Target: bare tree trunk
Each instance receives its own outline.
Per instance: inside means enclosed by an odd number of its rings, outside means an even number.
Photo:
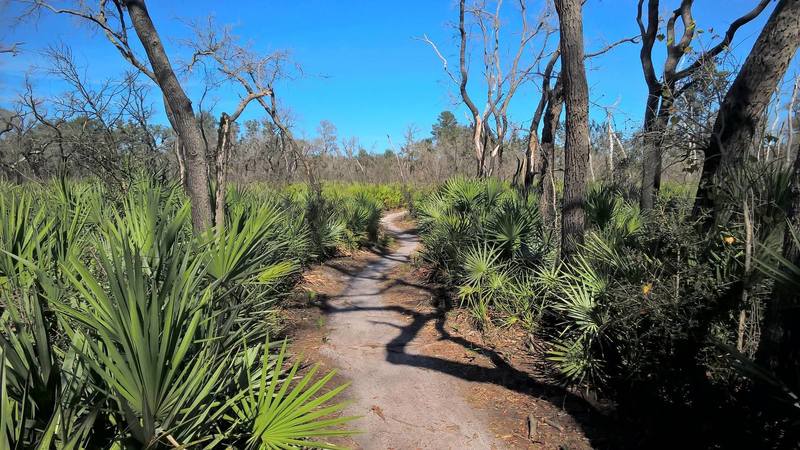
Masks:
[[[672,113],[672,106],[676,98],[681,96],[685,88],[676,91],[677,82],[688,77],[729,47],[737,30],[754,19],[766,8],[770,0],[761,0],[750,10],[732,22],[719,43],[701,54],[682,70],[678,70],[678,65],[685,56],[697,31],[696,24],[692,16],[693,0],[682,0],[679,7],[672,12],[665,25],[666,57],[663,70],[663,80],[658,80],[652,62],[652,50],[659,28],[659,0],[648,0],[647,11],[647,26],[642,19],[644,0],[638,0],[637,18],[642,38],[640,58],[645,80],[648,86],[647,104],[643,126],[644,136],[644,152],[640,204],[641,210],[647,210],[652,208],[660,187],[663,158],[663,141],[666,128]],[[680,19],[683,25],[683,32],[680,38],[676,36],[676,22]]]
[[[398,166],[398,170],[400,174],[403,185],[407,185],[407,180],[405,175],[405,171],[403,170],[403,166],[399,155],[396,151],[395,153],[396,161]]]
[[[538,128],[543,115],[552,102],[552,93],[550,87],[550,82],[555,65],[560,57],[560,52],[557,50],[553,52],[542,76],[542,93],[530,125],[524,165],[524,186],[527,191],[533,183],[533,179],[536,173],[539,172],[543,157],[542,153],[544,150],[541,146],[538,135]],[[540,176],[540,183],[544,181]],[[559,104],[562,99],[558,98]],[[558,118],[555,119],[557,124]]]
[[[556,202],[554,171],[555,159],[555,136],[563,106],[563,86],[562,79],[559,75],[550,97],[544,114],[540,156],[538,167],[540,182],[540,199],[539,208],[543,223],[556,228],[555,218]]]
[[[485,164],[485,143],[484,122],[480,114],[474,116],[472,141],[475,149],[476,161],[476,175],[481,178],[486,176],[487,172]]]
[[[473,143],[476,156],[477,168],[477,175],[481,177],[485,176],[485,148],[483,138],[485,133],[483,128],[485,127],[483,117],[472,100],[467,91],[468,73],[466,58],[467,38],[467,32],[465,21],[466,0],[460,0],[459,5],[459,34],[460,38],[459,61],[460,78],[459,89],[463,101],[470,111],[473,117]]]
[[[748,279],[752,273],[753,236],[753,229],[751,217],[750,203],[746,197],[743,203],[743,212],[745,231],[745,248],[744,271],[744,278]],[[747,317],[745,309],[748,303],[749,293],[749,287],[745,284],[742,289],[741,296],[741,308],[739,316],[739,323],[737,333],[737,350],[741,353],[744,349],[744,335],[746,327],[746,321]],[[748,190],[747,196],[751,196]]]
[[[230,142],[230,123],[229,116],[223,112],[220,118],[218,130],[218,138],[215,155],[216,171],[215,219],[215,224],[217,233],[223,233],[225,225],[225,209],[226,203],[225,198],[225,194],[227,179],[227,168],[229,156]]]
[[[179,177],[181,186],[185,191],[187,188],[186,176],[185,161],[184,152],[181,143],[180,138],[176,135],[175,142],[175,149],[174,147],[177,162],[179,170]]]
[[[615,144],[614,135],[615,134],[612,125],[612,117],[610,111],[607,111],[607,136],[608,140],[609,160],[609,166],[610,176],[612,184],[615,182],[616,178],[615,174],[614,157]]]
[[[157,82],[174,119],[175,130],[184,149],[186,168],[188,193],[192,206],[192,221],[195,231],[202,232],[209,228],[212,222],[212,213],[209,192],[207,168],[203,142],[190,100],[183,90],[173,70],[160,38],[149,15],[144,0],[125,0],[125,4],[137,35],[144,48],[149,60]]]
[[[679,43],[670,43],[675,41],[675,21],[679,15],[686,14],[685,20],[692,24],[691,13],[692,0],[683,0],[680,8],[674,12],[668,22],[667,29],[667,55],[664,66],[663,82],[654,79],[649,75],[645,76],[648,86],[648,96],[644,127],[644,148],[645,154],[642,174],[642,187],[640,199],[640,209],[645,210],[653,209],[655,198],[660,190],[663,160],[663,141],[674,102],[677,79],[676,73],[678,64],[684,54],[685,47],[691,42],[693,26],[685,28],[686,32]],[[645,47],[642,51],[642,60],[644,61]],[[652,62],[646,71],[652,70]]]
[[[526,192],[529,190],[534,180],[534,176],[538,171],[539,167],[541,164],[541,144],[538,135],[538,130],[532,125],[529,130],[529,132],[525,154],[521,169],[523,182],[523,186]]]
[[[555,5],[559,16],[560,32],[560,44],[562,59],[562,70],[566,115],[565,126],[566,132],[565,147],[564,194],[562,210],[561,260],[569,260],[583,242],[585,221],[584,207],[586,184],[586,168],[589,150],[588,127],[588,90],[584,62],[582,14],[582,2],[578,0],[556,0]]]
[[[795,0],[780,0],[761,32],[737,76],[726,95],[718,113],[709,143],[705,151],[705,157],[695,204],[695,215],[715,208],[716,204],[711,194],[713,179],[719,175],[724,176],[729,170],[736,167],[746,160],[750,148],[759,123],[773,91],[785,73],[800,44],[800,2]],[[706,220],[706,226],[710,226],[710,222]]]
[[[770,128],[770,136],[776,138],[774,141],[770,140],[766,142],[764,153],[764,161],[769,163],[771,150],[774,145],[778,145],[779,141],[778,138],[782,132],[782,128],[778,131],[778,124],[780,121],[780,86],[776,86],[774,94],[773,109],[774,119],[772,120],[772,124]],[[769,114],[769,106],[768,104],[766,114]],[[765,126],[765,136],[766,134],[766,123]]]
[[[794,82],[790,101],[788,105],[787,118],[787,145],[786,160],[787,166],[791,161],[791,149],[795,147],[793,146],[794,130],[794,107],[796,102],[798,91],[798,83],[800,83],[800,77],[796,76]]]

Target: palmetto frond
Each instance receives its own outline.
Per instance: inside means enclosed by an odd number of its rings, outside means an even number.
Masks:
[[[231,414],[235,419],[235,428],[246,428],[250,437],[247,441],[247,448],[262,450],[311,448],[340,449],[335,445],[325,442],[323,438],[351,434],[352,432],[339,428],[357,417],[336,416],[347,405],[343,403],[331,405],[327,404],[348,386],[344,385],[325,390],[336,372],[330,372],[317,379],[318,366],[313,367],[301,377],[298,376],[299,361],[294,363],[288,371],[283,370],[287,346],[285,341],[274,360],[266,350],[268,346],[252,348],[250,354],[261,355],[260,368],[249,357],[246,363],[248,372],[256,374],[254,383],[249,384],[244,392],[233,400],[230,405]]]

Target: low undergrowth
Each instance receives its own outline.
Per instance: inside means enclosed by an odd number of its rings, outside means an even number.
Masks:
[[[546,363],[557,375],[555,382],[596,391],[615,402],[648,442],[657,442],[678,426],[708,445],[780,443],[791,439],[792,417],[799,417],[792,386],[768,374],[754,363],[760,336],[760,322],[763,306],[776,288],[775,269],[785,263],[778,261],[787,184],[767,181],[749,191],[751,209],[743,220],[734,200],[743,197],[732,190],[716,194],[730,198],[728,214],[708,232],[692,220],[690,198],[679,194],[665,196],[651,213],[642,214],[623,188],[598,185],[590,187],[585,204],[588,228],[581,250],[568,262],[559,262],[556,230],[543,223],[538,211],[538,198],[494,179],[476,180],[453,178],[416,205],[422,243],[421,258],[439,280],[448,284],[479,327],[517,326],[546,343]],[[781,179],[783,172],[759,179]],[[733,425],[737,432],[724,432]]]
[[[335,448],[325,443],[327,437],[350,433],[340,426],[352,420],[338,415],[343,405],[335,400],[345,386],[329,386],[333,373],[317,374],[313,368],[298,376],[299,364],[289,364],[286,344],[268,340],[278,328],[276,309],[304,266],[347,249],[376,245],[383,200],[372,188],[356,187],[318,191],[293,192],[256,187],[228,191],[225,228],[197,235],[191,232],[188,203],[178,186],[142,177],[121,193],[105,191],[99,183],[62,181],[46,185],[0,186],[0,302],[3,308],[0,317],[0,448],[286,448],[293,446]]]

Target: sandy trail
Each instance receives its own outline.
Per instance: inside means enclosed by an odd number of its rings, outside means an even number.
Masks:
[[[458,393],[465,381],[438,371],[436,367],[418,367],[403,364],[404,359],[416,358],[414,339],[404,341],[401,333],[411,320],[399,311],[386,306],[382,298],[382,284],[387,280],[386,276],[392,268],[407,261],[418,244],[417,236],[401,232],[393,223],[405,213],[397,212],[385,216],[382,223],[396,238],[400,245],[396,251],[372,263],[359,273],[350,277],[348,286],[343,295],[330,301],[328,322],[330,329],[328,343],[320,349],[353,383],[348,390],[353,402],[344,413],[362,416],[353,426],[364,433],[354,438],[362,449],[502,449],[487,429],[486,418],[471,408]]]

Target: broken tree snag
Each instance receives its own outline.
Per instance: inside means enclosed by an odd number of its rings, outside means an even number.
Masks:
[[[217,145],[215,151],[216,192],[215,201],[215,224],[217,233],[220,234],[224,231],[225,225],[225,188],[227,180],[227,165],[229,158],[231,123],[228,114],[223,112],[220,117],[218,129],[218,136]]]
[[[544,149],[539,140],[538,133],[538,128],[547,107],[550,107],[552,93],[550,87],[550,82],[554,68],[560,57],[560,50],[556,49],[552,54],[542,75],[542,93],[538,103],[529,127],[529,133],[524,164],[524,174],[523,183],[526,193],[533,184],[534,178],[542,165],[542,153]],[[543,183],[543,178],[540,176],[540,183]]]
[[[541,181],[541,195],[539,201],[539,208],[543,223],[556,228],[556,206],[557,198],[555,190],[555,139],[559,121],[563,108],[563,84],[561,76],[559,76],[549,97],[544,114],[541,141],[541,150],[537,164],[539,177]]]

